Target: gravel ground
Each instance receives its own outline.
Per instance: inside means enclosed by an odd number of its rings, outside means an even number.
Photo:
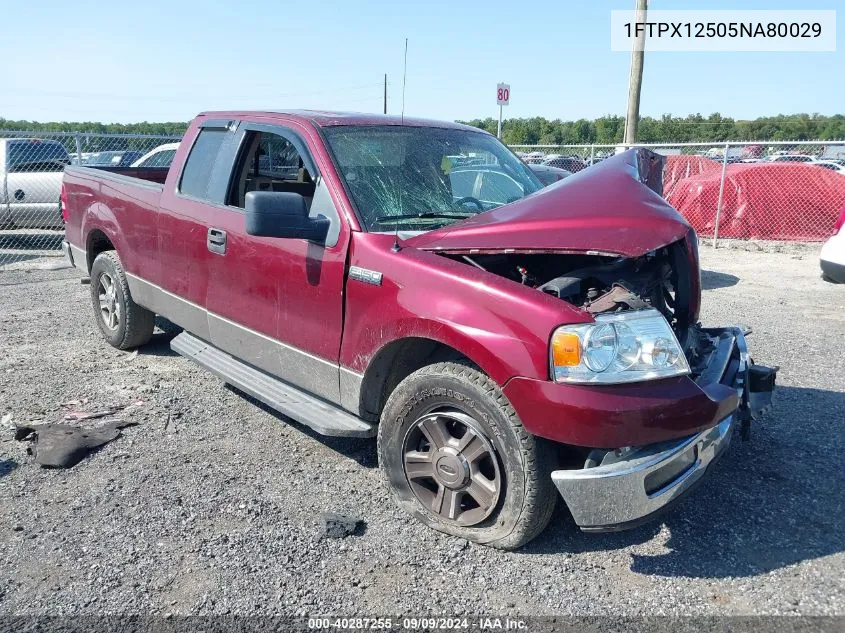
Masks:
[[[13,230],[0,230],[0,272],[35,268],[48,269],[61,265],[63,259],[60,247],[61,243],[64,238],[64,231],[43,230],[35,229],[15,229]]]
[[[60,421],[69,409],[60,402],[89,399],[75,409],[89,410],[144,401],[122,415],[139,424],[69,471],[44,470],[33,464],[23,445],[14,441],[6,418],[0,448],[0,614],[223,614],[465,614],[845,614],[845,495],[843,414],[845,410],[845,288],[820,281],[816,252],[770,253],[702,247],[705,289],[703,321],[709,325],[745,323],[755,328],[749,344],[758,361],[782,365],[773,413],[755,429],[751,443],[734,442],[709,482],[659,522],[617,535],[582,535],[561,509],[546,532],[519,552],[502,552],[434,533],[402,514],[392,505],[377,468],[374,441],[321,439],[224,387],[220,380],[170,352],[164,332],[136,355],[113,350],[101,339],[92,318],[88,290],[74,270],[14,270],[0,273],[0,416],[18,421]],[[320,538],[319,517],[324,510],[363,517],[368,525],[361,535],[336,540]]]

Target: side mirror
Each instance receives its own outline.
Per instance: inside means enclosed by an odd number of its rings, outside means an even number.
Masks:
[[[322,216],[310,218],[304,197],[298,193],[253,191],[245,195],[245,227],[248,235],[267,237],[305,239],[317,242],[324,242],[328,232],[330,221]]]

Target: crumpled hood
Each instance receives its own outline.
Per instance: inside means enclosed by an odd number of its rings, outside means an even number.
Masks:
[[[448,226],[406,239],[407,246],[428,250],[462,251],[521,250],[584,252],[593,251],[630,257],[638,256],[682,238],[690,228],[685,219],[662,198],[662,157],[645,149],[633,149],[614,156],[523,199]]]

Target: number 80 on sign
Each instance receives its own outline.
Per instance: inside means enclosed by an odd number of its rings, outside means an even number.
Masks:
[[[509,105],[510,90],[510,86],[507,84],[501,83],[497,85],[497,105],[503,106],[505,105]]]

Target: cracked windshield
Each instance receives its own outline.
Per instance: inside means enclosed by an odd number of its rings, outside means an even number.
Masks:
[[[373,232],[403,230],[425,231],[458,221],[522,198],[540,189],[542,185],[523,163],[495,138],[486,134],[461,129],[397,126],[332,126],[324,129],[340,171],[367,230]]]

